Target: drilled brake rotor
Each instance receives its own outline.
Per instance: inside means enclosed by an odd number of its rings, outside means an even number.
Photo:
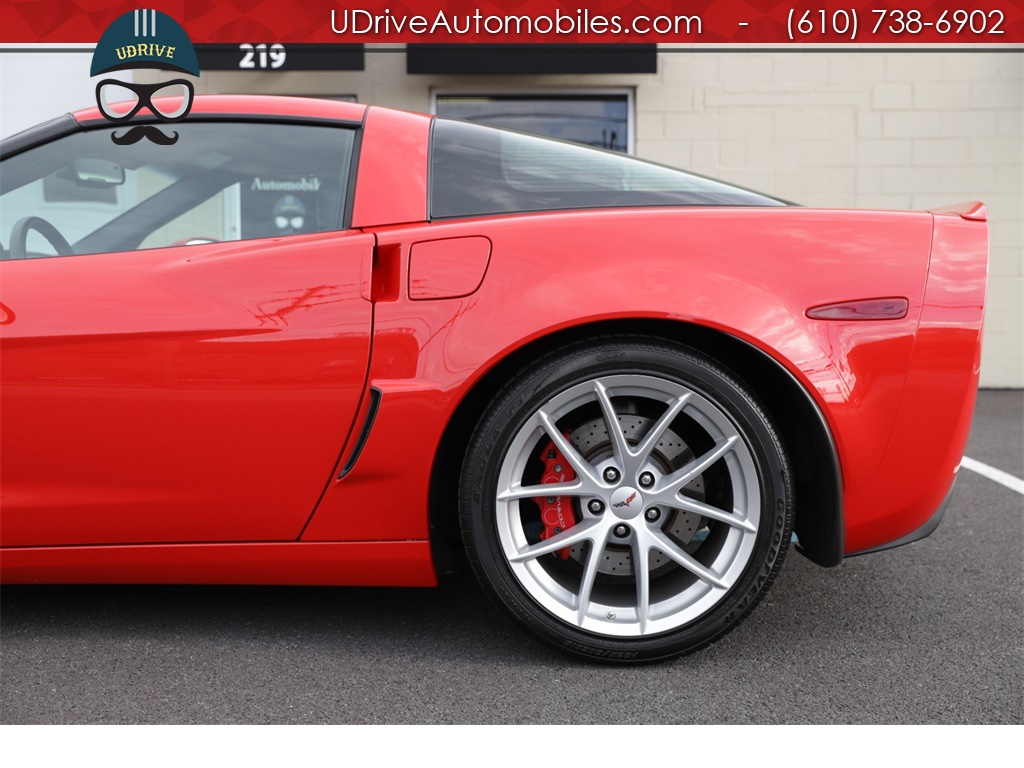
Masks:
[[[572,444],[591,465],[595,466],[611,457],[613,452],[606,423],[603,418],[597,418],[580,426],[569,434]],[[651,460],[665,475],[677,469],[694,457],[693,452],[677,434],[668,428],[651,453]],[[686,546],[702,527],[702,516],[674,508],[666,516],[662,530]],[[597,571],[607,576],[633,576],[632,550],[626,545],[610,544],[606,547]],[[653,419],[641,415],[625,414],[618,416],[618,422],[628,443],[637,445],[653,424]],[[671,569],[675,563],[655,548],[650,554],[650,569],[656,576],[658,571]],[[685,496],[701,501],[705,498],[703,476],[699,475],[684,487]],[[586,546],[576,545],[570,548],[570,557],[581,564],[585,562]]]

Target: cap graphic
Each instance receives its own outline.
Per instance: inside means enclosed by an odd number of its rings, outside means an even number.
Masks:
[[[164,69],[199,76],[198,59],[193,46],[181,25],[165,13],[149,9],[144,9],[126,13],[119,17],[106,29],[95,48],[91,65],[90,76],[126,69],[147,68]]]

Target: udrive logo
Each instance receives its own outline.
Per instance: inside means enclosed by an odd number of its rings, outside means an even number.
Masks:
[[[193,46],[181,25],[165,13],[149,9],[127,12],[119,17],[104,31],[93,54],[90,77],[127,70],[152,69],[199,76],[198,59]],[[134,83],[107,77],[96,85],[97,104],[103,117],[112,123],[126,123],[145,107],[160,122],[176,122],[185,118],[191,108],[195,89],[188,79],[176,78],[156,83]],[[180,135],[175,131],[168,135],[154,125],[135,125],[119,136],[115,130],[110,137],[116,144],[133,144],[145,138],[158,144],[174,144]]]

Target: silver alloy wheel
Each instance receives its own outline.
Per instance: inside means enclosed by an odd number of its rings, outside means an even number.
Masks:
[[[502,461],[498,476],[495,515],[501,550],[516,580],[536,603],[558,619],[582,630],[609,637],[649,637],[677,629],[701,617],[721,601],[745,571],[753,553],[761,518],[761,497],[756,464],[745,438],[728,414],[707,396],[674,381],[647,375],[621,374],[604,376],[573,385],[550,398],[518,429]],[[541,542],[530,532],[531,498],[554,495],[574,499],[576,524]],[[539,447],[551,441],[575,472],[576,479],[551,485],[524,484]],[[591,418],[596,406],[603,417],[610,443],[606,451],[583,455],[573,443],[572,428]],[[666,466],[657,445],[670,430],[695,436],[696,456],[679,466]],[[612,583],[598,572],[601,559],[626,547],[631,555],[632,584]],[[707,535],[685,543],[670,530],[672,514],[698,515],[704,522]],[[619,422],[625,409],[641,409],[652,415],[650,429],[630,442]],[[701,501],[684,494],[688,485],[712,472],[719,477],[717,497]],[[575,571],[552,553],[583,545],[586,551]],[[675,565],[666,574],[652,563],[652,550]],[[589,506],[594,499],[602,503],[602,512],[594,514]],[[645,513],[654,507],[662,513],[653,520]]]

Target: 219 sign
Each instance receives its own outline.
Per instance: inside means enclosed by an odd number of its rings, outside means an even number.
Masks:
[[[239,69],[280,69],[285,63],[287,54],[284,46],[279,43],[270,45],[264,44],[240,44],[239,50],[243,52],[243,56],[239,64]]]

